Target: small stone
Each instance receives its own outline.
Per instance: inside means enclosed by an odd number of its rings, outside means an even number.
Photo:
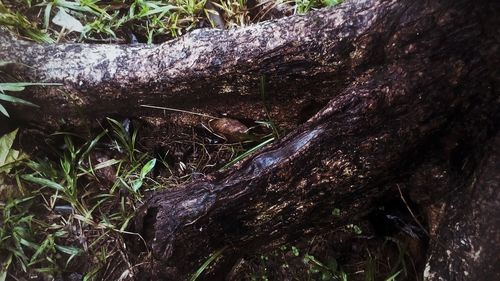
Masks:
[[[212,129],[214,133],[224,138],[230,142],[240,142],[248,139],[248,127],[243,124],[239,121],[234,119],[226,118],[221,118],[219,119],[211,120],[209,123],[210,128]]]

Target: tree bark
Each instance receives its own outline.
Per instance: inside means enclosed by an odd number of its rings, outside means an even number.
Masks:
[[[486,58],[498,59],[490,53],[492,45],[478,20],[481,4],[456,1],[446,1],[427,3],[398,1],[394,2],[372,2],[374,6],[384,6],[384,26],[374,25],[366,36],[370,38],[361,49],[379,50],[383,63],[376,63],[354,78],[344,90],[335,94],[327,106],[307,122],[280,141],[226,172],[212,175],[192,183],[185,187],[156,194],[144,204],[136,218],[135,230],[142,234],[155,257],[156,267],[153,275],[172,280],[186,278],[214,252],[223,249],[230,258],[289,241],[312,232],[319,233],[360,218],[369,212],[373,201],[379,198],[398,175],[411,167],[415,151],[421,151],[423,144],[431,142],[447,127],[457,122],[457,117],[468,113],[476,102],[487,108],[498,96],[491,87],[493,82]],[[342,210],[341,216],[334,218],[330,214],[335,207]],[[492,121],[491,112],[482,117]],[[217,273],[218,266],[214,265],[212,269]],[[384,30],[383,36],[375,30]]]
[[[52,123],[56,128],[66,124],[73,125],[105,116],[165,116],[163,111],[143,108],[138,105],[146,104],[197,111],[217,116],[225,114],[239,118],[266,119],[266,111],[262,105],[263,100],[259,93],[259,77],[266,75],[269,82],[267,96],[272,118],[285,129],[291,129],[308,119],[357,77],[366,71],[404,56],[411,56],[413,43],[426,44],[417,40],[420,35],[438,26],[423,22],[414,30],[416,38],[407,38],[405,42],[395,37],[398,26],[411,25],[412,11],[425,18],[435,16],[413,8],[417,5],[390,1],[357,1],[347,3],[333,10],[325,10],[228,31],[214,30],[198,30],[180,38],[157,46],[135,45],[97,45],[75,44],[43,45],[15,40],[5,34],[0,37],[0,60],[17,63],[7,70],[18,79],[39,82],[59,82],[65,85],[59,88],[31,89],[20,96],[39,105],[39,109],[10,108],[15,119],[45,128]],[[167,114],[171,122],[195,124],[199,119],[179,118],[178,114]]]
[[[59,126],[62,119],[73,124],[77,121],[114,114],[142,116],[159,114],[139,107],[142,103],[202,111],[214,115],[222,113],[252,119],[265,117],[265,109],[254,104],[263,102],[257,90],[259,77],[265,74],[270,82],[269,95],[273,118],[293,131],[284,138],[226,171],[210,175],[184,187],[155,194],[145,202],[135,218],[134,231],[140,233],[153,255],[152,270],[138,277],[167,280],[185,280],[213,253],[223,249],[223,257],[206,270],[206,278],[224,275],[235,258],[313,233],[321,233],[364,217],[393,182],[411,173],[419,154],[427,152],[429,144],[439,139],[454,140],[446,128],[457,125],[466,130],[474,124],[487,130],[478,143],[496,131],[499,75],[493,66],[499,62],[497,20],[493,19],[495,4],[488,1],[397,1],[366,0],[348,2],[333,10],[321,10],[302,17],[297,16],[230,31],[202,30],[158,46],[66,45],[41,45],[0,37],[0,60],[15,62],[7,68],[10,74],[35,81],[63,82],[64,88],[36,90],[26,93],[23,97],[41,105],[39,109],[21,114],[22,108],[10,108],[20,120],[33,123],[48,122]],[[317,114],[300,126],[312,104],[314,109],[325,105]],[[444,149],[439,156],[447,163],[455,155]],[[142,242],[132,241],[139,256]],[[473,123],[463,122],[463,115],[473,117]],[[332,209],[341,209],[340,216],[331,216]]]
[[[42,45],[20,41],[12,41],[9,35],[0,37],[0,60],[18,63],[10,72],[28,81],[60,82],[64,84],[63,88],[50,88],[26,93],[22,96],[41,106],[38,110],[26,112],[17,111],[16,117],[27,122],[61,124],[61,118],[66,123],[79,123],[87,117],[91,118],[113,115],[138,116],[145,115],[162,116],[164,112],[138,107],[142,104],[148,104],[200,111],[214,115],[224,114],[252,119],[266,117],[259,91],[259,78],[265,74],[270,82],[267,94],[273,117],[285,128],[292,128],[304,121],[324,106],[332,96],[344,88],[351,79],[382,60],[379,41],[389,39],[383,30],[374,30],[378,26],[391,26],[390,18],[398,16],[389,13],[398,13],[401,9],[393,9],[394,3],[375,3],[371,1],[357,1],[333,10],[322,10],[303,17],[298,16],[227,31],[217,30],[198,30],[180,38],[157,46],[135,45],[92,45],[76,44]],[[54,103],[59,107],[54,111]]]
[[[499,186],[500,180],[498,172],[500,168],[500,136],[496,135],[489,144],[486,150],[487,154],[465,187],[460,189],[459,193],[445,202],[442,221],[440,223],[429,252],[429,258],[424,275],[428,281],[448,280],[496,280],[500,278],[498,247],[500,240],[500,199]]]

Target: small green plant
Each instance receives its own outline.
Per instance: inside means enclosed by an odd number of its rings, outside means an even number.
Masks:
[[[303,261],[309,268],[309,272],[314,275],[320,275],[320,280],[334,280],[347,281],[347,274],[341,269],[339,267],[335,259],[331,258],[325,263],[321,262],[316,258],[312,255],[306,254],[303,259]]]
[[[26,155],[13,148],[13,144],[18,130],[13,131],[0,137],[0,234],[0,251],[2,254],[0,257],[0,281],[6,280],[8,271],[13,261],[18,264],[25,270],[29,261],[26,253],[30,247],[33,248],[33,237],[32,224],[33,216],[28,213],[26,206],[30,206],[32,197],[23,193],[17,198],[13,198],[15,194],[12,189],[16,188],[8,183],[8,178],[15,178],[15,175],[10,174],[13,168],[26,159]]]
[[[0,100],[11,103],[34,107],[39,107],[32,103],[22,99],[15,97],[11,95],[7,95],[6,92],[19,92],[24,90],[28,86],[49,86],[62,85],[57,83],[40,83],[18,82],[12,83],[0,83]],[[0,103],[0,112],[7,117],[10,117],[7,111],[4,106]]]
[[[108,121],[112,129],[112,134],[114,141],[116,149],[120,152],[124,152],[128,155],[130,163],[137,164],[137,155],[136,157],[137,151],[135,146],[136,144],[138,131],[134,128],[132,132],[129,131],[129,127],[123,126],[125,125],[111,118],[107,118]]]
[[[156,164],[156,159],[152,158],[146,153],[141,153],[135,145],[137,130],[129,132],[127,126],[115,120],[109,119],[110,131],[105,130],[94,138],[82,143],[82,139],[71,133],[56,133],[51,137],[61,139],[64,145],[55,147],[57,160],[41,159],[30,160],[21,153],[11,149],[16,130],[0,139],[0,152],[0,171],[11,171],[13,166],[17,165],[15,177],[19,192],[0,205],[2,211],[0,237],[0,250],[9,254],[0,259],[0,278],[6,278],[8,272],[37,272],[46,276],[58,276],[72,265],[74,258],[81,255],[89,257],[93,269],[85,274],[85,280],[96,278],[114,257],[122,258],[126,257],[117,241],[123,241],[123,234],[137,235],[126,230],[134,214],[135,208],[142,198],[143,188],[156,188],[157,184],[148,177]],[[116,157],[97,161],[96,150],[105,146],[103,138],[115,148]],[[108,177],[114,180],[110,183],[104,184],[101,179],[105,169]]]
[[[353,224],[348,224],[347,226],[346,224],[346,229],[351,231],[355,234],[357,235],[361,235],[363,232],[361,228],[357,225]]]
[[[213,1],[213,5],[220,9],[223,13],[224,21],[228,27],[238,27],[247,25],[249,21],[249,12],[247,8],[247,0],[222,0],[218,3]]]
[[[71,207],[88,220],[91,216],[92,210],[89,210],[85,205],[80,202],[80,198],[85,190],[79,190],[79,183],[80,173],[83,169],[82,164],[90,152],[95,146],[104,133],[77,149],[68,133],[64,135],[64,142],[67,149],[63,152],[58,166],[45,161],[32,161],[27,165],[35,172],[32,174],[27,174],[22,176],[23,179],[41,186],[51,188],[55,193],[51,197],[50,202],[54,202],[61,200],[71,205]]]
[[[0,280],[4,281],[10,268],[15,268],[24,272],[32,270],[53,274],[57,271],[55,265],[56,256],[69,255],[68,262],[81,253],[79,249],[59,243],[55,239],[65,236],[67,232],[63,228],[53,232],[47,230],[54,227],[36,217],[33,210],[38,197],[38,190],[33,191],[24,188],[16,171],[17,167],[22,166],[27,159],[26,155],[12,148],[13,143],[17,130],[5,135],[0,138],[0,191],[8,189],[8,193],[3,192],[0,201],[0,251],[5,254],[0,261]],[[14,179],[18,186],[9,183],[9,179]]]
[[[37,249],[37,245],[32,242],[34,239],[34,234],[32,229],[33,215],[29,215],[27,206],[33,197],[27,197],[20,199],[12,199],[7,201],[2,207],[2,224],[0,230],[0,251],[3,253],[1,263],[2,263],[0,275],[5,280],[8,270],[13,260],[21,267],[23,271],[26,271],[30,261],[27,253],[28,249],[32,251]]]
[[[197,270],[192,276],[191,275],[190,281],[196,281],[206,269],[209,265],[216,261],[219,257],[221,257],[225,249],[227,249],[227,247],[223,247],[222,249],[218,250],[211,255]]]
[[[35,41],[40,42],[51,43],[56,42],[50,36],[44,33],[39,29],[37,28],[36,24],[29,21],[25,16],[18,12],[14,13],[9,9],[0,1],[0,25],[9,26],[16,28],[24,35]]]
[[[324,7],[332,7],[337,5],[343,2],[343,0],[296,0],[295,3],[295,13],[298,14],[304,14],[310,11],[310,10],[319,8]]]
[[[142,197],[140,190],[149,173],[155,168],[157,159],[153,158],[146,162],[148,155],[137,150],[136,145],[138,131],[135,127],[132,131],[121,123],[111,118],[107,118],[112,130],[112,136],[115,149],[126,154],[128,157],[128,162],[116,162],[118,166],[117,180],[111,190],[113,191],[119,188],[125,188],[134,196],[136,200],[140,200]]]

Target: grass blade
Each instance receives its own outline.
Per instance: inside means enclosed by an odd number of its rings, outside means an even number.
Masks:
[[[154,167],[156,163],[156,159],[154,158],[153,158],[145,164],[141,170],[140,174],[140,178],[143,179]]]
[[[0,100],[2,100],[13,103],[21,104],[34,107],[40,107],[37,105],[22,99],[15,97],[9,95],[3,94],[0,93]]]
[[[223,251],[227,248],[227,246],[217,251],[206,260],[191,277],[190,280],[190,281],[194,281],[198,279],[199,277],[208,266],[215,260],[222,255]]]
[[[0,104],[0,113],[1,113],[7,117],[11,117],[10,116],[3,105]]]
[[[66,189],[61,185],[53,181],[46,179],[42,178],[38,178],[31,175],[23,175],[22,178],[30,182],[38,184],[43,186],[47,186],[56,190],[63,191]]]
[[[20,91],[24,90],[25,87],[30,86],[59,86],[63,84],[59,83],[42,83],[24,82],[11,82],[7,83],[0,83],[0,91]]]
[[[272,142],[275,138],[273,137],[269,139],[268,139],[257,145],[251,148],[242,154],[238,156],[229,162],[220,169],[220,170],[224,170],[228,168],[236,163],[241,160],[245,158],[257,150]]]

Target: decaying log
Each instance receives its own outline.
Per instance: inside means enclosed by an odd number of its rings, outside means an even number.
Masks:
[[[387,184],[412,161],[411,155],[425,143],[429,142],[460,115],[467,113],[476,101],[484,105],[494,102],[498,95],[492,88],[492,73],[484,56],[496,59],[490,52],[491,42],[478,20],[482,4],[457,1],[422,2],[408,1],[375,1],[364,9],[379,13],[377,19],[384,18],[382,27],[372,22],[370,33],[362,34],[364,44],[359,46],[351,58],[355,60],[358,53],[367,50],[372,58],[377,54],[380,61],[355,77],[343,91],[329,94],[334,97],[324,109],[286,137],[230,170],[198,180],[185,187],[156,194],[143,205],[135,220],[135,230],[143,235],[157,260],[153,276],[175,280],[187,277],[212,253],[224,248],[228,256],[236,256],[294,239],[312,232],[322,232],[366,214],[370,209],[370,203],[385,190]],[[342,210],[340,217],[332,218],[331,211],[335,208]]]
[[[224,114],[240,118],[267,120],[262,98],[259,92],[259,79],[264,74],[269,82],[266,99],[271,109],[271,117],[284,128],[292,128],[308,119],[359,75],[372,68],[412,54],[415,43],[426,44],[418,39],[419,35],[439,26],[422,21],[415,29],[415,37],[403,42],[393,36],[399,24],[411,26],[411,22],[399,22],[395,19],[409,20],[414,18],[409,11],[417,13],[413,7],[417,4],[398,3],[393,1],[379,2],[369,0],[348,2],[333,10],[327,9],[311,13],[306,16],[296,16],[233,30],[198,30],[180,38],[157,46],[137,45],[99,45],[77,44],[42,45],[13,39],[5,33],[0,38],[0,60],[17,63],[6,70],[17,79],[24,81],[49,82],[62,82],[64,87],[31,89],[20,96],[39,105],[39,109],[9,108],[15,119],[44,127],[49,125],[76,124],[106,116],[165,116],[163,111],[143,108],[138,105],[145,104],[196,111],[218,116]],[[182,120],[191,124],[199,122]],[[451,14],[442,16],[455,17]]]
[[[185,280],[213,253],[223,249],[222,257],[206,270],[206,278],[224,275],[236,257],[314,233],[320,233],[360,218],[371,210],[372,204],[402,172],[408,174],[416,154],[421,152],[461,116],[478,107],[485,106],[485,113],[473,118],[484,118],[486,127],[492,124],[491,110],[498,101],[498,74],[493,67],[498,60],[498,34],[491,34],[492,3],[488,1],[442,0],[436,1],[388,0],[349,1],[335,9],[317,11],[301,17],[291,17],[230,31],[201,30],[158,46],[75,45],[39,45],[0,36],[0,60],[15,62],[5,69],[15,77],[33,81],[62,82],[65,86],[27,92],[22,97],[41,105],[40,109],[25,111],[19,107],[8,108],[17,119],[33,123],[70,123],[113,114],[132,116],[159,115],[138,105],[149,104],[200,111],[214,115],[225,114],[253,119],[266,117],[258,90],[260,76],[265,75],[269,82],[268,97],[274,119],[287,128],[296,128],[286,137],[226,171],[207,176],[184,187],[155,194],[145,202],[135,218],[133,231],[140,233],[155,258],[137,278],[159,280]],[[131,241],[138,253],[143,242]],[[299,123],[322,107],[320,111],[305,123]],[[342,210],[338,216],[331,215],[333,209]]]
[[[39,105],[39,109],[26,112],[21,107],[15,117],[27,121],[60,124],[62,119],[67,123],[76,123],[85,119],[113,115],[136,116],[152,115],[163,116],[163,111],[140,108],[140,104],[147,104],[200,111],[214,115],[224,114],[252,119],[266,118],[262,97],[259,93],[259,79],[264,74],[269,82],[266,99],[272,109],[272,117],[284,127],[291,128],[304,121],[326,104],[333,93],[340,91],[353,77],[371,67],[381,59],[381,50],[374,48],[380,45],[373,41],[389,40],[384,30],[376,30],[377,26],[391,27],[390,19],[397,16],[391,2],[373,5],[373,1],[357,1],[332,11],[324,10],[312,13],[307,16],[297,16],[232,30],[197,30],[183,37],[157,46],[137,45],[96,45],[74,44],[44,45],[12,40],[8,35],[0,36],[0,60],[18,63],[10,72],[22,80],[65,83],[63,88],[49,88],[25,93],[23,97]],[[59,110],[53,110],[55,104]]]

